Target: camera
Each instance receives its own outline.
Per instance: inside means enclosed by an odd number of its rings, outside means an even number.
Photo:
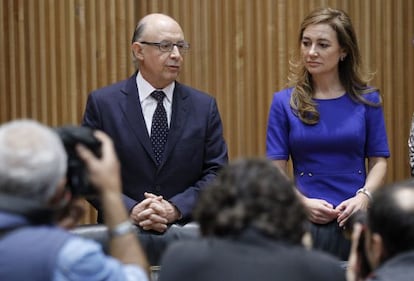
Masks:
[[[100,158],[101,156],[101,142],[93,135],[93,130],[87,127],[82,127],[69,125],[56,128],[54,129],[60,138],[65,148],[68,158],[68,165],[66,177],[67,177],[67,186],[74,197],[94,197],[97,195],[97,191],[89,181],[89,179],[85,163],[79,157],[75,149],[77,144],[82,144],[92,151],[94,155]]]

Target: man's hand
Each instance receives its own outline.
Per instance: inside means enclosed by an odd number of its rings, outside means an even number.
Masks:
[[[85,203],[83,199],[77,198],[72,198],[71,200],[65,208],[63,208],[61,212],[59,212],[57,219],[56,217],[57,222],[55,223],[61,227],[67,229],[71,229],[77,226],[83,216],[85,212],[84,203]]]
[[[157,196],[146,196],[147,198],[142,201],[135,206],[132,210],[130,214],[130,219],[137,225],[141,226],[145,230],[154,230],[159,232],[163,232],[167,229],[167,225],[168,221],[163,217],[162,210],[159,206],[160,204],[159,202],[163,200],[161,196]]]
[[[168,201],[162,198],[162,196],[158,196],[151,193],[144,193],[146,198],[135,206],[132,211],[130,217],[136,224],[140,226],[145,230],[154,230],[160,232],[164,232],[167,228],[169,223],[172,223],[179,219],[181,215],[176,207]]]

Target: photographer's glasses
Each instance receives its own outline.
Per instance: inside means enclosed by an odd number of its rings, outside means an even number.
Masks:
[[[177,46],[178,49],[181,54],[183,54],[187,52],[190,48],[190,44],[188,42],[184,41],[180,41],[176,43],[166,40],[164,40],[160,42],[152,42],[142,41],[138,43],[149,45],[152,46],[157,46],[161,52],[170,52],[173,50],[174,46]]]

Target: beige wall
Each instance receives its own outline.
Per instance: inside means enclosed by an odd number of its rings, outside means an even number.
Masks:
[[[325,0],[100,0],[0,0],[0,122],[23,117],[34,118],[53,126],[80,122],[88,92],[94,89],[127,77],[133,72],[129,47],[134,28],[138,19],[149,12],[164,12],[176,18],[181,25],[192,48],[185,58],[185,67],[179,80],[209,93],[217,98],[223,121],[231,159],[243,156],[264,155],[267,115],[273,93],[286,85],[289,58],[296,45],[297,29],[303,17],[313,8],[324,6],[341,8],[347,11],[352,18],[359,40],[364,62],[375,75],[372,84],[380,88],[384,98],[387,127],[392,156],[389,162],[388,182],[408,177],[407,139],[411,115],[414,110],[414,47],[411,42],[414,37],[414,1],[410,0]],[[84,222],[93,220],[94,213],[90,211]]]

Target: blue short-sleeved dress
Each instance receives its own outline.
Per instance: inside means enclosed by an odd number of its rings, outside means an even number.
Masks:
[[[302,194],[309,198],[324,199],[335,207],[343,201],[355,195],[356,191],[364,185],[366,177],[365,161],[367,157],[386,157],[390,156],[382,107],[376,107],[356,102],[346,93],[340,97],[326,100],[314,99],[317,104],[317,109],[320,114],[320,121],[314,125],[306,125],[294,114],[290,106],[290,100],[293,88],[288,88],[274,94],[270,110],[267,131],[267,157],[272,160],[287,160],[291,157],[293,165],[295,182]],[[364,96],[367,100],[377,103],[379,99],[379,92],[372,92]]]

